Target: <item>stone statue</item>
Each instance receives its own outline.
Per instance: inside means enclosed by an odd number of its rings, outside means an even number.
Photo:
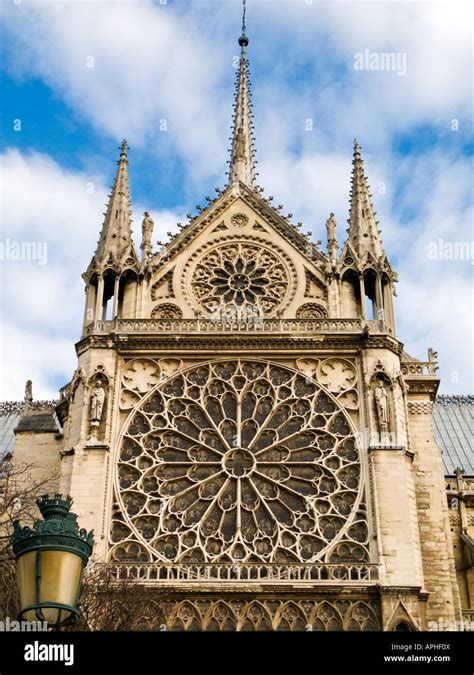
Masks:
[[[335,218],[334,213],[330,213],[330,215],[327,221],[326,220],[327,236],[329,242],[337,240],[336,230],[336,226],[337,224]]]
[[[90,420],[92,425],[98,426],[102,416],[104,402],[105,400],[105,390],[102,385],[102,380],[99,378],[96,383],[91,395],[91,401]]]
[[[430,347],[428,350],[428,360],[429,364],[428,366],[430,375],[436,375],[437,371],[439,370],[437,358],[438,356],[438,352],[434,350]]]
[[[236,140],[235,144],[234,159],[241,159],[245,158],[245,141],[242,127],[239,127],[237,131]]]
[[[389,420],[388,399],[388,395],[382,380],[378,380],[374,393],[375,400],[378,419],[380,431],[384,431],[387,429]]]
[[[32,387],[32,383],[31,379],[26,381],[24,399],[25,403],[31,403],[33,400]]]
[[[334,260],[337,256],[338,248],[338,244],[336,228],[337,225],[334,213],[330,213],[330,215],[326,223],[327,234],[328,250],[331,259]]]
[[[142,239],[141,248],[144,252],[148,252],[151,250],[152,246],[151,242],[153,233],[154,226],[154,222],[149,213],[150,212],[144,212],[144,216],[142,224]]]
[[[24,412],[26,413],[30,411],[31,405],[33,401],[32,386],[32,381],[27,379],[25,387],[24,400]]]

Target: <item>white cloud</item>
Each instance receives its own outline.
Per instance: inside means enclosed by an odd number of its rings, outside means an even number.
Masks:
[[[25,2],[4,12],[4,21],[11,41],[9,65],[10,72],[18,77],[36,74],[78,114],[92,122],[96,129],[120,139],[126,137],[133,145],[140,146],[152,142],[158,152],[167,154],[170,135],[173,139],[173,150],[194,160],[189,169],[197,177],[216,155],[223,157],[225,150],[224,135],[216,123],[216,112],[210,102],[219,99],[215,90],[216,78],[225,69],[231,74],[231,61],[225,64],[211,43],[203,41],[199,27],[169,9],[168,5],[157,5],[150,2],[128,3],[85,3],[69,4],[42,2],[32,6]],[[165,120],[168,132],[159,132],[161,119]]]
[[[398,333],[408,352],[421,360],[427,360],[427,347],[438,349],[442,382],[441,391],[457,393],[473,392],[474,387],[472,362],[474,345],[472,275],[474,268],[470,260],[433,259],[429,257],[429,245],[440,241],[448,243],[472,241],[473,210],[471,200],[471,170],[469,160],[438,149],[400,160],[389,154],[380,156],[366,155],[365,167],[373,193],[374,206],[377,211],[385,248],[399,276],[395,301]],[[325,248],[325,221],[331,210],[336,214],[340,244],[346,240],[351,165],[349,158],[339,154],[325,153],[309,155],[296,159],[289,153],[285,155],[276,153],[267,157],[260,170],[266,185],[271,185],[275,204],[281,203],[294,213],[293,222],[300,219],[313,230],[313,238],[322,238]],[[387,194],[379,194],[376,187],[383,183]]]
[[[470,81],[471,7],[464,3],[309,3],[272,0],[252,3],[248,8],[249,54],[255,88],[257,127],[257,147],[265,151],[275,145],[274,122],[278,117],[284,133],[277,135],[279,151],[316,142],[326,150],[343,151],[355,135],[373,148],[387,148],[395,134],[429,123],[449,133],[452,118],[459,119],[462,134],[469,123],[470,93],[466,83]],[[73,3],[49,2],[12,4],[3,13],[10,56],[7,69],[18,76],[37,75],[78,114],[92,123],[97,130],[117,138],[128,137],[132,144],[156,153],[161,159],[176,155],[185,165],[186,180],[195,186],[223,176],[231,108],[230,92],[234,75],[231,59],[238,50],[236,38],[240,29],[240,3],[209,1],[163,5],[147,0],[140,2]],[[407,75],[400,77],[394,72],[354,71],[354,54],[366,49],[407,53]],[[317,132],[311,139],[305,132],[303,121],[313,116]],[[166,119],[168,132],[159,132],[160,119]],[[87,67],[90,57],[94,67]]]
[[[397,308],[400,336],[412,354],[423,359],[428,345],[438,349],[445,390],[472,391],[472,325],[471,265],[464,263],[428,260],[425,250],[432,239],[471,240],[470,169],[459,150],[470,110],[470,5],[463,3],[308,3],[276,1],[249,3],[250,58],[256,110],[259,181],[278,202],[318,238],[324,238],[324,223],[330,211],[336,212],[341,244],[345,237],[350,181],[351,139],[359,136],[387,250],[400,274]],[[234,73],[229,59],[236,51],[240,3],[202,2],[161,6],[148,0],[137,3],[49,3],[11,5],[3,14],[10,50],[8,70],[18,77],[38,76],[78,115],[91,123],[100,132],[120,140],[125,135],[137,149],[158,155],[156,171],[165,171],[170,158],[184,162],[183,203],[190,185],[204,195],[215,176],[223,177],[231,106],[230,94]],[[81,277],[97,241],[109,183],[99,173],[66,171],[48,156],[9,151],[3,156],[6,180],[1,210],[7,236],[48,241],[49,265],[8,264],[8,286],[15,291],[2,293],[2,307],[17,331],[11,353],[23,357],[18,366],[22,381],[41,370],[37,364],[43,357],[25,345],[56,345],[62,356],[56,360],[66,379],[76,364],[70,342],[79,336],[83,294]],[[352,65],[355,51],[405,51],[408,71],[402,78],[391,72],[355,72]],[[406,157],[394,153],[392,146],[397,133],[409,133],[414,145],[425,124],[444,136],[445,152],[428,148]],[[156,222],[155,239],[164,239],[190,206],[164,210],[146,204]],[[5,379],[8,398],[22,395],[14,376]],[[51,384],[38,374],[42,395],[55,395]],[[142,208],[135,205],[135,233],[139,235]],[[156,131],[161,117],[168,121],[167,134]],[[460,119],[460,132],[450,132],[451,119]],[[308,117],[315,123],[312,134],[304,129]],[[461,373],[459,383],[452,381],[452,372]],[[94,57],[94,68],[87,68],[87,57]],[[379,194],[378,185],[386,184],[386,194]],[[133,158],[129,167],[133,183]],[[91,181],[95,192],[86,191]]]
[[[49,249],[47,265],[38,265],[33,261],[3,262],[0,268],[3,277],[1,303],[4,316],[2,362],[3,398],[19,398],[26,378],[35,380],[35,397],[55,396],[55,383],[68,380],[76,365],[73,344],[80,336],[83,301],[83,284],[80,277],[92,254],[98,235],[106,198],[105,179],[99,175],[94,177],[95,190],[91,196],[85,188],[91,177],[83,172],[67,172],[47,156],[33,153],[25,156],[16,151],[8,151],[2,156],[3,174],[2,213],[6,236],[18,241],[47,241]],[[414,356],[424,359],[428,345],[438,349],[444,391],[472,391],[472,267],[469,261],[430,260],[427,254],[429,241],[469,241],[471,218],[468,204],[470,184],[468,163],[436,152],[415,160],[404,159],[392,181],[406,183],[404,190],[395,189],[385,203],[376,194],[375,207],[382,201],[381,222],[387,250],[393,259],[395,254],[400,277],[396,307],[400,337]],[[330,210],[336,211],[341,244],[345,238],[349,182],[350,161],[340,155],[322,154],[296,161],[290,156],[280,157],[278,164],[263,165],[267,176],[274,189],[275,203],[281,202],[295,210],[294,222],[300,216],[322,234],[324,222]],[[151,212],[156,224],[154,239],[166,240],[166,232],[176,230],[176,221],[183,220],[183,208]],[[383,178],[391,172],[391,157],[386,157],[383,163],[366,162],[368,174]],[[411,221],[400,225],[398,216],[416,202],[421,218],[415,227]],[[135,223],[140,223],[143,209],[135,206]],[[291,183],[280,178],[290,175]],[[418,199],[423,188],[423,200]]]
[[[29,378],[34,382],[36,398],[52,398],[57,396],[57,383],[66,383],[76,367],[74,344],[81,336],[84,286],[81,276],[92,256],[99,233],[107,192],[105,185],[110,181],[101,176],[92,176],[82,172],[67,171],[46,155],[35,153],[24,155],[15,150],[7,150],[0,158],[2,169],[2,187],[0,211],[3,223],[2,242],[42,242],[47,244],[47,264],[43,265],[34,260],[0,260],[0,305],[3,318],[0,337],[1,379],[0,399],[16,399],[21,397],[25,380]],[[166,231],[175,230],[178,214],[169,210],[152,212],[156,225],[154,239],[166,239]],[[143,208],[135,204],[135,223],[141,223]],[[87,192],[91,182],[95,185],[93,193]]]
[[[58,381],[65,384],[74,371],[76,358],[74,350],[74,342],[68,337],[63,337],[57,334],[46,334],[41,330],[26,330],[18,327],[15,315],[3,320],[0,335],[1,370],[2,374],[0,381],[0,400],[22,400],[26,380],[30,378],[33,382],[33,395],[36,400],[49,400],[58,398],[57,387],[54,383]]]

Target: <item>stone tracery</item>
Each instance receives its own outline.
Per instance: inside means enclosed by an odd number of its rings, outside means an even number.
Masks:
[[[156,387],[139,404],[130,418],[122,440],[117,473],[117,491],[122,513],[116,515],[112,529],[113,559],[142,561],[211,562],[251,561],[272,562],[363,562],[368,560],[367,531],[359,457],[349,419],[336,400],[316,382],[284,366],[258,361],[218,361],[177,373]]]
[[[274,247],[270,248],[261,242],[244,239],[220,244],[203,254],[198,260],[190,276],[190,286],[192,299],[206,312],[212,314],[222,306],[231,303],[239,307],[259,308],[265,315],[273,315],[282,305],[292,291],[291,277],[295,272],[289,267],[293,265],[284,259],[284,254]]]
[[[289,600],[284,598],[277,600],[233,599],[227,600],[197,599],[189,599],[182,601],[172,599],[163,601],[167,617],[166,629],[176,631],[219,631],[238,630],[243,632],[256,631],[342,631],[372,631],[381,629],[378,603],[370,599],[360,600],[351,599],[331,601],[308,597],[303,600],[299,599]],[[160,616],[162,607],[158,604],[150,603],[149,611],[142,618],[143,630],[163,630]]]

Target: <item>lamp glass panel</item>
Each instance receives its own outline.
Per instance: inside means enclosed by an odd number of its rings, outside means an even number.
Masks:
[[[47,551],[41,551],[41,569],[40,604],[56,603],[74,607],[76,603],[77,595],[81,577],[82,567],[82,559],[77,555],[71,552],[56,550]]]
[[[20,603],[22,608],[36,604],[36,590],[35,586],[36,578],[36,551],[34,550],[19,557],[17,561],[17,576],[20,593]],[[31,620],[37,620],[33,613]],[[31,619],[28,615],[27,619]]]

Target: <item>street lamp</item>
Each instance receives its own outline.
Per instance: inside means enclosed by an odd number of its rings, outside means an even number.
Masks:
[[[19,521],[14,521],[13,549],[17,563],[17,574],[20,593],[19,620],[46,621],[50,627],[57,627],[78,621],[79,616],[78,605],[82,574],[84,568],[91,554],[94,541],[93,533],[79,528],[76,514],[70,513],[72,498],[68,495],[64,500],[61,494],[44,495],[36,501],[44,520],[37,520],[31,528],[27,526],[21,527]]]

